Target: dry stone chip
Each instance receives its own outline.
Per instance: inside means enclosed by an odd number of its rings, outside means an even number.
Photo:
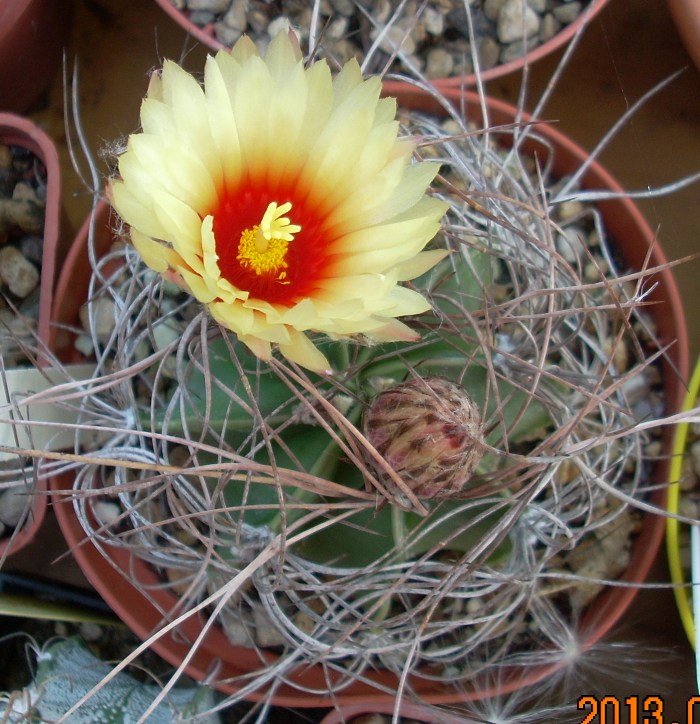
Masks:
[[[190,10],[195,11],[202,11],[217,14],[225,13],[229,8],[232,0],[187,0],[187,5]]]
[[[579,2],[565,2],[565,3],[553,9],[553,14],[557,20],[563,24],[569,24],[575,20],[582,11],[582,4]]]
[[[483,7],[483,11],[486,18],[495,22],[498,20],[499,14],[506,0],[485,0]]]
[[[4,246],[0,251],[0,278],[9,289],[11,293],[20,298],[25,298],[37,287],[40,277],[39,272],[35,266],[23,256],[20,250],[13,246]]]
[[[356,9],[355,4],[352,0],[329,0],[330,5],[333,10],[342,15],[348,17],[352,17],[354,14]]]
[[[10,149],[7,145],[0,144],[0,169],[9,169],[12,165],[12,153]]]
[[[435,9],[427,6],[423,15],[423,20],[426,32],[430,35],[435,36],[439,36],[443,34],[445,27],[445,18],[444,14]]]
[[[100,297],[94,301],[91,305],[82,305],[80,312],[80,318],[82,325],[85,330],[91,330],[101,342],[108,342],[115,327],[115,306],[114,301],[105,297]]]
[[[27,234],[39,234],[43,233],[44,215],[44,207],[35,201],[19,197],[21,198],[0,198],[0,235],[4,235],[15,228]]]
[[[478,55],[481,69],[486,70],[494,67],[498,64],[500,55],[500,46],[496,40],[490,37],[484,37],[479,42],[479,46]]]
[[[561,29],[561,23],[551,13],[547,13],[542,18],[540,25],[539,38],[542,43],[546,42],[554,37]]]
[[[414,38],[410,34],[406,36],[406,29],[397,24],[393,24],[385,28],[374,28],[370,35],[374,41],[381,35],[379,46],[383,51],[391,55],[398,51],[396,49],[405,54],[410,55],[414,53],[416,49],[416,43]]]
[[[233,0],[229,9],[223,17],[223,23],[228,27],[232,29],[244,32],[247,26],[247,15],[249,7],[248,0]]]
[[[286,640],[274,625],[267,613],[261,605],[253,605],[253,615],[255,630],[255,635],[256,643],[262,647],[271,647],[282,646],[286,644]]]
[[[690,456],[692,469],[696,477],[700,477],[700,441],[696,441],[690,448]]]
[[[425,74],[429,78],[439,78],[449,76],[452,72],[454,65],[454,61],[452,55],[442,48],[432,48],[428,55]]]
[[[508,44],[519,41],[524,37],[528,38],[538,33],[540,24],[540,17],[528,6],[523,4],[522,0],[506,0],[498,13],[498,38],[501,43]]]
[[[22,520],[26,510],[27,506],[31,504],[31,498],[25,485],[17,485],[17,486],[6,488],[0,493],[0,522],[6,526],[12,528],[17,527]]]

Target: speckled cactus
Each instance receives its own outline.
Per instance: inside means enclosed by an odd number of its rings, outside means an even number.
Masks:
[[[31,721],[55,721],[63,718],[76,703],[112,672],[112,667],[97,658],[79,638],[54,641],[37,653],[37,669],[34,681],[20,696],[18,692],[7,697],[7,706],[0,699],[0,719],[10,722]],[[140,681],[121,671],[92,695],[89,701],[64,720],[76,724],[92,724],[99,722],[106,724],[121,724],[139,721],[161,690],[156,684]],[[217,714],[202,714],[213,705],[213,692],[206,687],[197,686],[189,688],[175,688],[148,714],[148,723],[165,724],[179,720],[189,720],[199,714],[197,721],[213,724],[220,720]]]

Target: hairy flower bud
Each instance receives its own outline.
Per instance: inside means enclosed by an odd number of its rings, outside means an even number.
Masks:
[[[392,387],[381,393],[373,400],[364,417],[364,432],[369,441],[417,497],[425,499],[450,497],[460,492],[470,478],[483,453],[483,439],[481,417],[475,404],[463,388],[452,382],[438,377],[416,378]],[[396,487],[388,476],[379,469],[380,480],[392,490]]]

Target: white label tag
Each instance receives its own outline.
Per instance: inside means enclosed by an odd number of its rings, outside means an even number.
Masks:
[[[699,693],[700,691],[700,641],[698,635],[700,627],[700,531],[696,524],[691,527],[691,563],[692,603],[695,632],[696,677]]]
[[[78,423],[80,414],[79,407],[81,391],[78,383],[90,380],[94,376],[95,367],[91,364],[67,365],[61,369],[49,367],[43,368],[17,368],[0,372],[0,446],[47,451],[73,450],[80,431],[64,426]],[[30,401],[32,396],[52,389],[58,385],[66,385],[65,391],[58,391],[53,399]],[[15,459],[15,454],[0,451],[0,460]],[[72,392],[78,393],[74,399],[61,402],[59,398]],[[85,436],[94,436],[91,432],[86,431]],[[75,390],[69,389],[72,384]],[[25,424],[26,420],[33,424]]]

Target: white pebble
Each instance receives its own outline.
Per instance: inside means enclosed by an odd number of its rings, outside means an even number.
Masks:
[[[444,22],[445,14],[436,9],[430,7],[426,7],[423,17],[426,32],[431,35],[436,36],[440,36],[444,31]]]
[[[428,54],[425,74],[429,79],[444,78],[450,76],[454,68],[454,61],[450,53],[441,48],[432,48]]]
[[[92,508],[95,515],[100,524],[106,526],[111,526],[117,522],[122,512],[120,507],[116,502],[100,500],[94,503]]]
[[[40,276],[36,267],[24,257],[17,247],[7,245],[0,249],[0,277],[7,286],[11,293],[21,298],[27,297],[38,285]]]
[[[223,13],[229,8],[230,0],[188,0],[187,6],[190,11],[203,11],[215,14]]]
[[[571,23],[578,17],[582,10],[582,6],[580,2],[569,2],[565,4],[554,8],[552,12],[558,21],[565,25]]]
[[[291,27],[291,20],[286,16],[279,16],[271,20],[267,28],[268,35],[271,39],[280,33],[288,33]]]
[[[164,349],[167,347],[180,337],[181,332],[173,325],[166,323],[160,323],[153,330],[153,339],[154,347],[156,351]]]
[[[253,610],[253,614],[255,629],[255,635],[256,643],[262,647],[271,647],[286,645],[286,640],[282,635],[275,627],[264,609],[260,606],[254,606]]]
[[[690,448],[692,468],[696,476],[700,477],[700,441],[696,441]]]
[[[540,18],[532,9],[520,0],[506,0],[499,12],[498,16],[497,31],[500,42],[504,44],[508,44],[533,36],[539,32]]]
[[[9,527],[16,527],[22,519],[25,513],[27,506],[31,504],[31,496],[27,488],[23,485],[18,485],[11,488],[6,488],[0,495],[0,522]]]

